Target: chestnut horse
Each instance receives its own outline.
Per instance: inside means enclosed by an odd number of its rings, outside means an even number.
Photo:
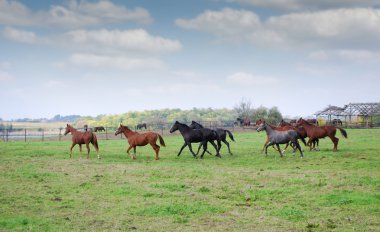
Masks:
[[[332,126],[323,126],[319,127],[312,124],[301,118],[297,121],[297,126],[301,126],[305,128],[307,135],[309,138],[307,144],[310,148],[311,151],[312,147],[312,142],[320,138],[324,138],[328,136],[334,144],[333,151],[337,151],[338,144],[339,140],[336,136],[335,138],[336,133],[336,129],[339,129],[341,133],[344,138],[347,138],[347,133],[343,128]]]
[[[87,159],[89,159],[89,154],[90,150],[89,143],[91,143],[94,147],[97,153],[98,160],[99,158],[100,160],[100,156],[98,152],[99,150],[96,134],[90,131],[83,132],[79,131],[73,127],[71,125],[67,124],[66,129],[64,135],[66,135],[69,133],[73,134],[72,135],[72,145],[70,149],[70,158],[72,158],[72,151],[73,147],[77,144],[79,145],[81,157],[82,155],[82,144],[86,144],[87,152]]]
[[[160,145],[165,147],[165,143],[163,139],[158,133],[150,132],[140,134],[140,133],[130,130],[127,126],[123,126],[121,123],[120,125],[116,132],[115,131],[115,136],[121,133],[123,133],[127,139],[129,144],[129,149],[128,147],[127,152],[131,159],[135,159],[136,157],[136,146],[144,146],[148,144],[149,143],[152,147],[154,150],[156,154],[155,159],[158,160],[159,158],[159,152],[160,148],[161,147],[156,144],[157,139],[159,139],[160,143]],[[133,147],[134,152],[134,156],[130,155],[130,151]]]

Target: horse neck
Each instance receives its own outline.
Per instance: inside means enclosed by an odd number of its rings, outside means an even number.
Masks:
[[[135,134],[139,134],[136,132],[134,132],[128,128],[127,127],[123,127],[123,130],[122,131],[125,136],[128,137]]]
[[[73,128],[75,127],[70,126],[69,128],[69,132],[70,131],[72,135],[76,132],[77,132],[77,129]]]
[[[191,130],[191,128],[184,124],[178,124],[178,128],[181,134],[187,133],[186,132]]]
[[[268,136],[269,135],[275,130],[270,126],[271,125],[266,124],[265,126],[265,130]]]

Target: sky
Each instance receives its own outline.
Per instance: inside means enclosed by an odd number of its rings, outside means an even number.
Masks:
[[[233,108],[243,99],[250,101],[253,107],[277,107],[284,116],[310,116],[329,105],[342,106],[351,103],[380,101],[380,3],[376,0],[194,0],[130,0],[126,1],[70,0],[20,1],[0,0],[0,118],[7,120],[19,118],[50,118],[57,114],[66,115],[74,114],[95,116],[101,114],[116,114],[135,111],[170,108]]]

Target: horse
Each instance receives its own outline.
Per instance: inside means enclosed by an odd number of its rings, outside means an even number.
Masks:
[[[292,120],[288,123],[283,120],[281,120],[280,124],[279,122],[279,127],[284,127],[288,126],[295,127],[297,131],[301,137],[306,138],[307,136],[306,130],[302,127],[298,126],[297,128],[296,126],[296,120]],[[315,148],[316,144],[318,148],[319,144],[319,139],[315,139],[313,142],[313,147]],[[295,123],[295,124],[291,123],[294,121]],[[286,151],[286,148],[285,149]]]
[[[229,154],[232,155],[233,155],[230,149],[230,147],[228,141],[226,139],[228,134],[231,140],[235,142],[234,137],[233,139],[233,134],[228,130],[221,128],[216,128],[215,130],[220,140],[226,144],[228,148]],[[190,128],[194,129],[198,129],[205,128],[202,125],[194,121],[192,121]]]
[[[192,129],[188,126],[185,124],[176,121],[170,130],[170,133],[172,133],[178,130],[179,130],[184,140],[184,143],[179,152],[177,156],[181,156],[180,155],[183,149],[187,146],[188,146],[190,151],[195,159],[198,156],[193,152],[191,143],[196,143],[200,142],[203,146],[203,151],[201,155],[202,159],[207,149],[207,142],[210,142],[216,150],[217,154],[215,155],[220,158],[221,158],[220,153],[219,155],[220,145],[221,147],[220,141],[216,132],[212,130],[207,128],[197,129]],[[218,143],[218,147],[214,142],[216,139]],[[199,152],[200,147],[197,151]]]
[[[294,126],[292,124],[287,122],[282,119],[278,125],[279,126],[281,127],[286,126]]]
[[[152,147],[155,152],[155,159],[158,160],[159,158],[159,154],[160,146],[156,144],[157,139],[159,139],[160,143],[160,145],[164,147],[166,146],[164,141],[162,137],[158,133],[152,132],[148,132],[140,134],[140,133],[130,130],[127,126],[122,126],[124,125],[120,124],[118,129],[115,132],[115,136],[116,136],[121,133],[123,133],[128,141],[129,145],[127,152],[131,159],[136,159],[136,146],[144,146],[148,144],[149,143]],[[130,151],[133,147],[134,155],[133,157],[130,153]]]
[[[336,129],[339,129],[343,137],[347,138],[347,133],[343,128],[332,126],[323,126],[319,127],[312,124],[301,118],[297,121],[297,126],[302,126],[305,128],[307,135],[309,139],[307,143],[310,148],[310,150],[312,149],[311,144],[314,140],[321,138],[329,137],[333,143],[334,144],[333,151],[337,151],[338,144],[339,140],[336,136],[335,138],[336,133]]]
[[[305,145],[306,147],[306,144],[304,138],[308,136],[306,136],[306,132],[303,128],[299,128],[292,126],[287,125],[283,123],[281,123],[279,124],[284,126],[274,126],[267,124],[269,126],[274,130],[279,131],[285,131],[292,130],[296,131],[299,137],[303,142]],[[260,126],[266,120],[261,119],[257,119],[259,120],[256,120],[256,126]],[[267,139],[263,147],[262,152],[264,152],[266,146],[270,141],[269,137],[267,135]],[[290,143],[293,148],[293,152],[297,151],[296,150],[295,144]],[[287,143],[283,151],[282,152],[284,153],[289,145],[289,143]],[[272,146],[276,151],[276,149],[273,144]]]
[[[146,123],[140,123],[142,124],[137,124],[136,127],[137,130],[141,130],[143,128],[147,129],[147,127]]]
[[[79,131],[70,125],[68,123],[64,134],[65,136],[69,133],[73,134],[72,135],[72,144],[70,150],[70,158],[72,158],[72,151],[73,147],[77,144],[79,145],[81,157],[82,155],[82,144],[86,144],[87,152],[87,159],[89,159],[89,155],[90,151],[89,143],[91,143],[94,147],[96,151],[98,159],[100,159],[99,150],[99,146],[98,146],[96,134],[90,131],[83,132]]]
[[[281,157],[283,157],[283,154],[280,149],[279,144],[287,144],[290,142],[292,142],[300,152],[301,156],[301,158],[303,158],[303,154],[300,146],[298,142],[298,138],[300,138],[297,132],[293,130],[279,131],[277,131],[273,129],[263,121],[259,126],[257,129],[257,133],[258,132],[265,130],[269,139],[270,143],[265,146],[265,153],[267,156],[267,148],[272,145],[276,145]],[[305,142],[303,138],[300,139],[304,142]]]
[[[332,124],[335,126],[340,126],[338,125],[342,126],[342,121],[339,119],[333,119]]]
[[[99,131],[105,131],[105,128],[102,126],[98,126],[100,127],[94,127],[94,132],[99,132],[97,131],[101,132]]]

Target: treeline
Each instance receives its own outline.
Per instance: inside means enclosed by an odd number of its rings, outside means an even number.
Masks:
[[[249,118],[254,123],[257,119],[262,118],[273,124],[281,121],[282,116],[277,107],[268,108],[261,106],[255,109],[249,106],[248,108],[241,109],[241,106],[237,106],[233,109],[224,108],[220,109],[206,108],[194,108],[190,110],[172,109],[151,110],[139,111],[131,111],[123,114],[107,115],[99,115],[95,117],[90,117],[90,116],[78,118],[75,122],[76,126],[81,127],[86,124],[90,126],[97,126],[114,127],[122,123],[126,125],[133,126],[142,123],[146,123],[152,125],[165,124],[172,123],[177,120],[181,122],[189,123],[193,120],[198,121],[209,121],[222,123],[226,126],[233,126],[233,122],[238,118]]]

